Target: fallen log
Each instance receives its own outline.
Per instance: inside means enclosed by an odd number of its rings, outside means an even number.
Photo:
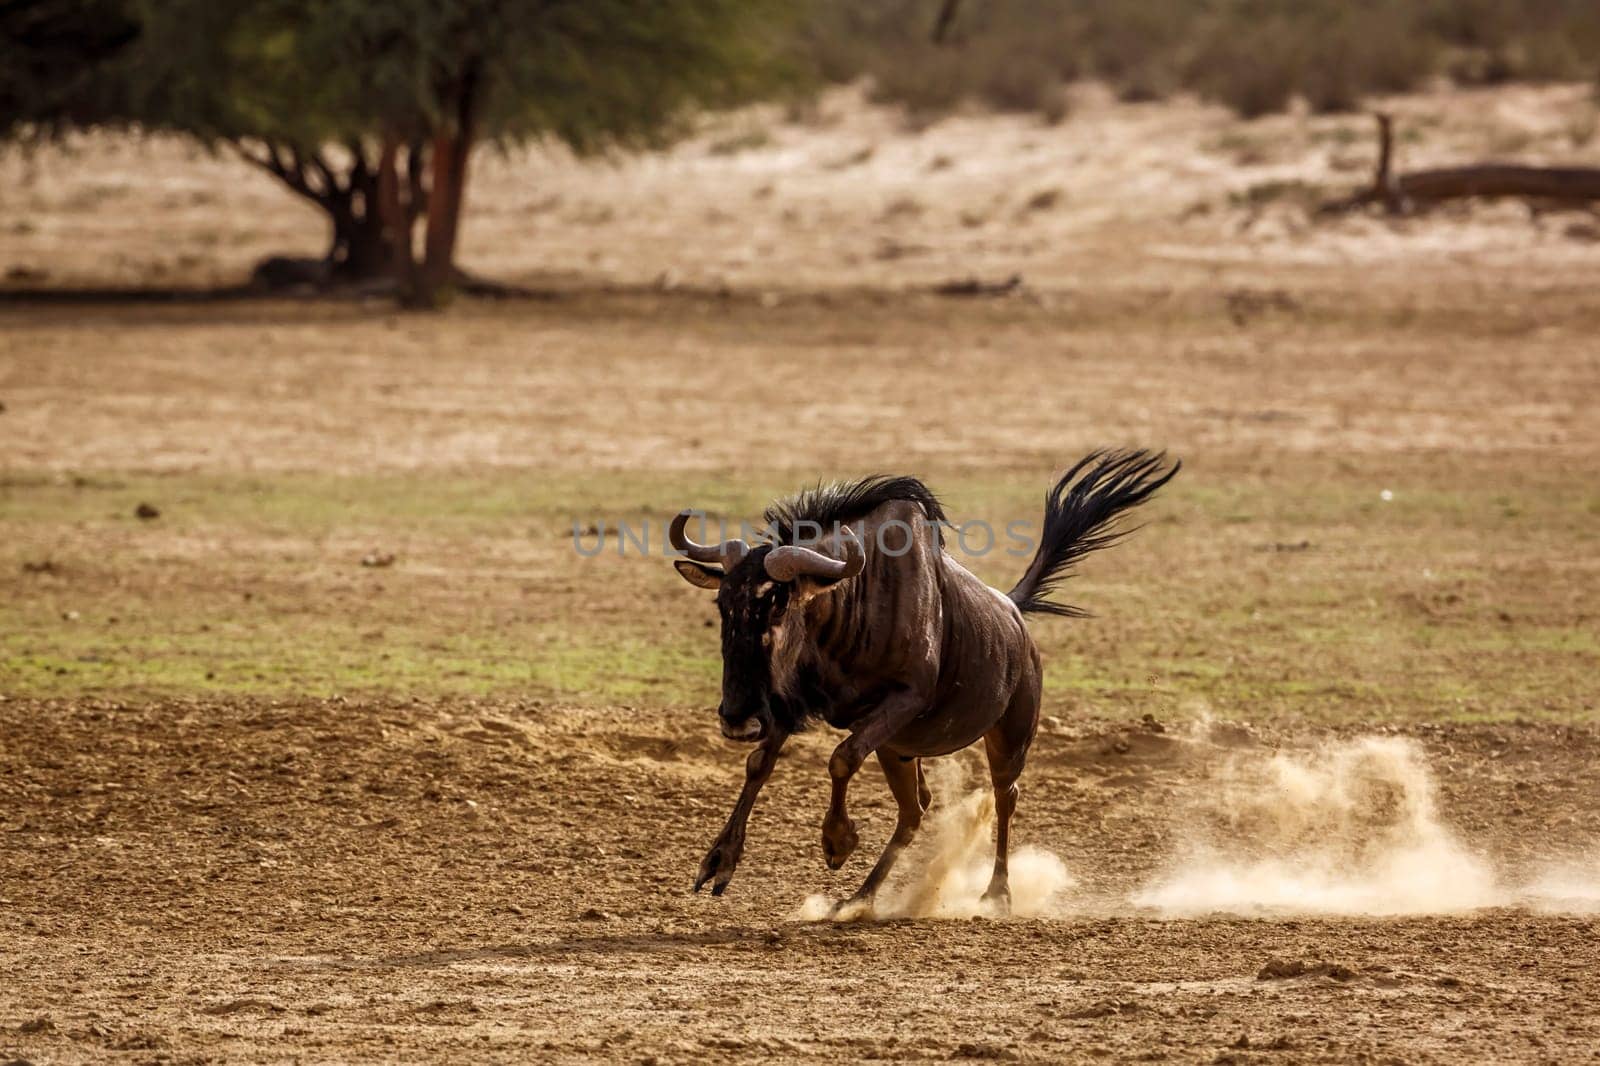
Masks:
[[[1450,199],[1515,197],[1551,204],[1578,206],[1600,203],[1600,168],[1578,167],[1546,167],[1496,162],[1420,170],[1402,174],[1393,173],[1393,120],[1388,114],[1376,114],[1379,134],[1379,159],[1371,186],[1352,195],[1323,205],[1320,213],[1340,213],[1380,202],[1391,215],[1408,214]]]
[[[1413,201],[1431,201],[1468,197],[1520,197],[1576,203],[1589,203],[1600,199],[1600,169],[1579,167],[1541,167],[1522,165],[1489,163],[1451,168],[1424,170],[1400,176],[1396,182],[1400,196]]]
[[[1023,284],[1022,274],[1014,274],[1002,280],[990,281],[975,277],[954,279],[934,285],[931,290],[937,295],[948,297],[997,297],[1009,295],[1019,290]]]

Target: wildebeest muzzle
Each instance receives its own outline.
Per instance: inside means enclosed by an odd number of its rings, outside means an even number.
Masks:
[[[754,742],[762,740],[770,730],[771,714],[769,707],[763,706],[751,713],[729,715],[724,708],[719,708],[720,728],[723,736],[731,740]]]

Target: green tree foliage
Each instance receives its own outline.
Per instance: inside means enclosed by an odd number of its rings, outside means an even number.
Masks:
[[[583,153],[661,145],[683,131],[694,109],[732,105],[779,87],[783,68],[774,60],[788,40],[790,4],[773,0],[95,0],[136,28],[132,41],[92,75],[97,98],[114,97],[117,107],[88,117],[178,132],[237,152],[327,212],[333,226],[330,266],[351,278],[397,271],[412,302],[431,306],[447,294],[453,280],[455,239],[474,146],[552,139]],[[34,0],[66,8],[61,0]]]
[[[0,138],[10,139],[24,133],[47,134],[75,125],[90,124],[115,113],[117,97],[102,77],[110,62],[135,42],[140,29],[117,0],[0,0]]]

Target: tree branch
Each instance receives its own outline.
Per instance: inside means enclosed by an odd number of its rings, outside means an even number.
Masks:
[[[330,207],[330,197],[318,191],[308,182],[297,151],[292,153],[293,165],[285,162],[280,146],[273,141],[262,139],[263,151],[259,153],[251,150],[243,138],[232,138],[227,142],[243,160],[275,177],[296,193],[325,209]]]
[[[1389,214],[1396,215],[1404,213],[1406,206],[1393,172],[1393,117],[1385,112],[1377,112],[1374,116],[1378,125],[1379,155],[1374,176],[1373,195],[1382,201]]]
[[[336,199],[349,200],[351,189],[341,184],[336,173],[326,159],[320,149],[311,153],[309,161],[311,165],[322,180],[329,196]]]
[[[358,187],[365,184],[372,174],[373,168],[369,163],[365,153],[365,146],[360,138],[354,137],[346,141],[345,147],[351,154],[352,158],[351,187]]]

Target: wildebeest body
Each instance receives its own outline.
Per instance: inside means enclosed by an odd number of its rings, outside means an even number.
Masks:
[[[893,501],[858,522],[868,558],[863,572],[831,593],[819,595],[807,605],[807,631],[814,636],[815,657],[797,665],[810,682],[797,697],[804,700],[803,712],[839,729],[848,729],[896,689],[925,692],[928,705],[883,746],[898,756],[933,757],[964,749],[982,736],[1020,693],[1037,705],[1040,676],[1038,654],[1017,607],[941,550],[937,530],[912,502]],[[879,550],[880,536],[895,551],[903,529],[915,530],[911,549],[901,556]]]

